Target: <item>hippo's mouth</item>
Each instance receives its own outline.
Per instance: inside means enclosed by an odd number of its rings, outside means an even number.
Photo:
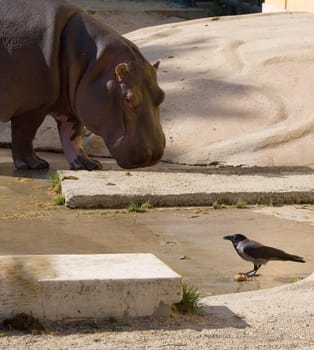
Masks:
[[[150,128],[146,128],[145,130],[137,130],[135,125],[127,121],[128,116],[124,114],[123,117],[123,122],[119,129],[111,139],[108,146],[112,156],[121,168],[129,169],[134,168],[150,166],[155,165],[162,157],[165,146],[165,136],[160,128],[160,133],[153,131],[151,136],[149,136],[149,132]],[[141,125],[142,129],[143,125]]]
[[[152,149],[151,145],[146,145],[146,147],[140,142],[135,142],[127,135],[123,135],[118,138],[112,146],[111,150],[111,154],[121,168],[128,169],[136,168],[141,167],[151,166],[157,163],[160,159],[163,153],[163,147],[157,150]]]
[[[119,130],[115,133],[115,135],[111,143],[111,152],[114,157],[114,153],[119,152],[119,149],[122,147],[124,142],[127,137],[128,133],[128,129],[127,116],[125,112],[126,111],[123,111],[122,120]]]

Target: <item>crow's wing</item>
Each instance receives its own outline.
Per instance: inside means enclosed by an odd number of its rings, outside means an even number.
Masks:
[[[266,259],[268,260],[273,257],[281,255],[284,252],[275,248],[259,245],[260,246],[251,245],[247,245],[243,250],[245,254],[246,254],[256,259]]]
[[[299,262],[304,262],[303,258],[298,256],[289,254],[279,249],[267,246],[259,245],[260,246],[248,245],[243,249],[244,253],[254,258],[254,259],[271,260],[289,260]]]

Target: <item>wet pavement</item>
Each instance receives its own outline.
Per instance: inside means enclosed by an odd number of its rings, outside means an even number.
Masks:
[[[216,210],[211,207],[193,208],[156,208],[144,213],[130,213],[125,210],[73,210],[63,207],[58,207],[53,204],[53,196],[49,191],[49,176],[55,169],[68,169],[62,154],[47,154],[43,156],[49,159],[51,166],[50,171],[14,171],[9,150],[0,150],[0,254],[27,254],[122,253],[149,252],[156,255],[177,272],[182,275],[185,281],[199,287],[203,295],[219,294],[264,288],[292,282],[299,278],[303,278],[314,271],[314,254],[313,250],[314,234],[314,214],[312,206],[289,207],[289,215],[278,215],[286,208],[261,208],[253,207],[246,209],[229,208]],[[248,282],[236,283],[232,278],[237,272],[251,270],[251,265],[243,261],[237,256],[230,243],[222,239],[225,234],[240,232],[252,238],[306,258],[307,264],[299,264],[291,262],[271,262],[260,270],[262,275]],[[106,169],[118,169],[112,160],[102,160]],[[303,220],[293,220],[296,213],[306,213]],[[170,169],[171,165],[163,163],[153,169]],[[179,166],[172,166],[174,171]],[[187,168],[193,172],[195,168]]]

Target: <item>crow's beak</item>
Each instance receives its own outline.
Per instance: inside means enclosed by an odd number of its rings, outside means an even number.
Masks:
[[[223,239],[232,241],[233,237],[234,236],[228,235],[226,236],[224,236]]]

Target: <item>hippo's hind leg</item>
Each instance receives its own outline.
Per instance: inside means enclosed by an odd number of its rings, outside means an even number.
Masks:
[[[45,117],[45,113],[34,112],[34,113],[29,112],[22,115],[17,116],[11,119],[12,145],[12,155],[15,166],[18,169],[44,169],[49,167],[49,163],[45,160],[38,157],[33,149],[33,139],[35,135],[37,130],[43,121]]]
[[[83,148],[82,136],[83,126],[79,120],[72,116],[68,115],[61,114],[54,116],[57,122],[59,134],[62,145],[63,150],[72,170],[78,170],[83,169],[90,170],[94,170],[103,169],[99,162],[88,157]]]

